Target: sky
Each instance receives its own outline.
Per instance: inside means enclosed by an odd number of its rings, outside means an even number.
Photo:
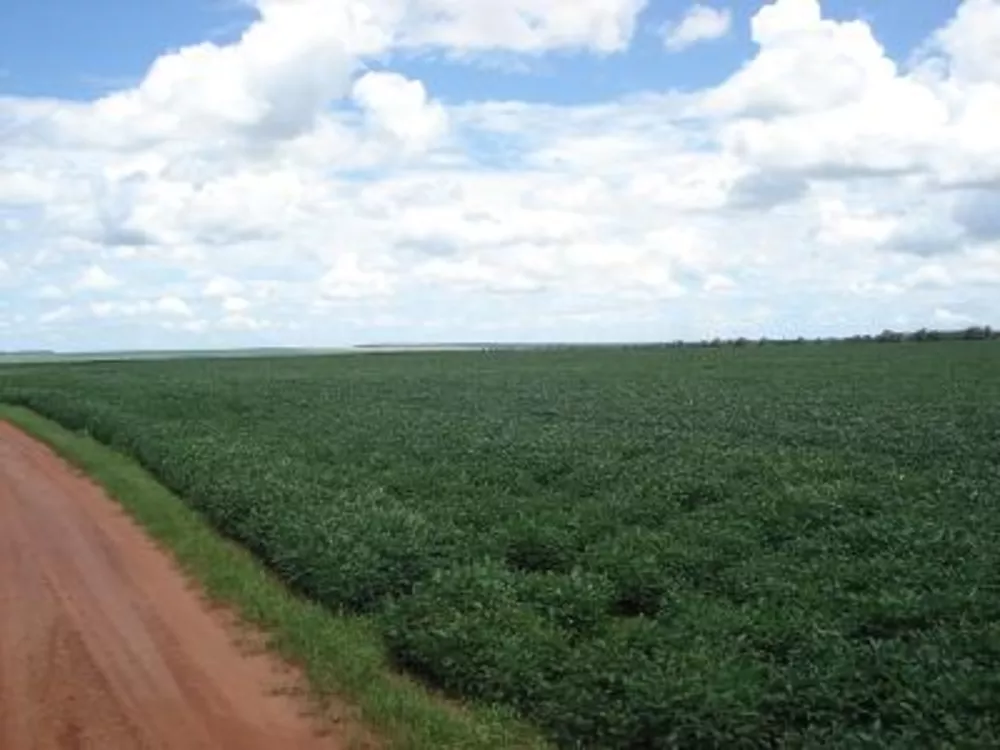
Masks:
[[[884,330],[1000,325],[1000,0],[240,0],[0,0],[0,349],[114,350],[449,341],[648,341],[846,335]]]

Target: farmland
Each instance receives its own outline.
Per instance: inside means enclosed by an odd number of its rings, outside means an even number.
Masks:
[[[1000,740],[1000,393],[1000,343],[952,342],[529,352],[431,353],[296,358],[20,365],[0,368],[0,400],[28,406],[136,457],[225,534],[245,545],[293,588],[337,611],[363,614],[377,624],[400,667],[455,696],[515,708],[562,747],[994,747]]]

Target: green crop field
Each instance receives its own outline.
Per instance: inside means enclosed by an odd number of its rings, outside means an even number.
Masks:
[[[363,613],[377,623],[400,666],[455,696],[513,707],[563,747],[651,748],[864,747],[999,747],[1000,728],[1000,342],[952,342],[529,352],[397,354],[301,358],[26,365],[0,368],[0,400],[23,404],[133,455],[229,536],[240,541],[296,589],[336,610]]]

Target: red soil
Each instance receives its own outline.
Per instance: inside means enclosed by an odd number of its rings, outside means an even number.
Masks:
[[[321,737],[293,698],[275,693],[285,679],[273,657],[243,653],[233,641],[231,628],[192,590],[170,560],[96,486],[74,472],[46,448],[5,423],[0,423],[0,749],[37,750],[61,748],[142,749],[334,750],[347,744],[336,736]]]

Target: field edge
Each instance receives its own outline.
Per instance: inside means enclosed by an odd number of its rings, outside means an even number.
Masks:
[[[261,635],[267,649],[302,671],[311,704],[320,711],[342,702],[364,728],[374,731],[383,746],[405,750],[542,750],[548,746],[537,734],[506,711],[455,705],[393,669],[383,639],[367,619],[334,614],[316,604],[293,594],[244,548],[224,538],[193,509],[132,458],[101,443],[85,434],[73,431],[26,408],[0,403],[0,421],[7,421],[44,444],[103,488],[175,561],[184,575],[198,585],[210,603],[232,610],[242,625]]]

